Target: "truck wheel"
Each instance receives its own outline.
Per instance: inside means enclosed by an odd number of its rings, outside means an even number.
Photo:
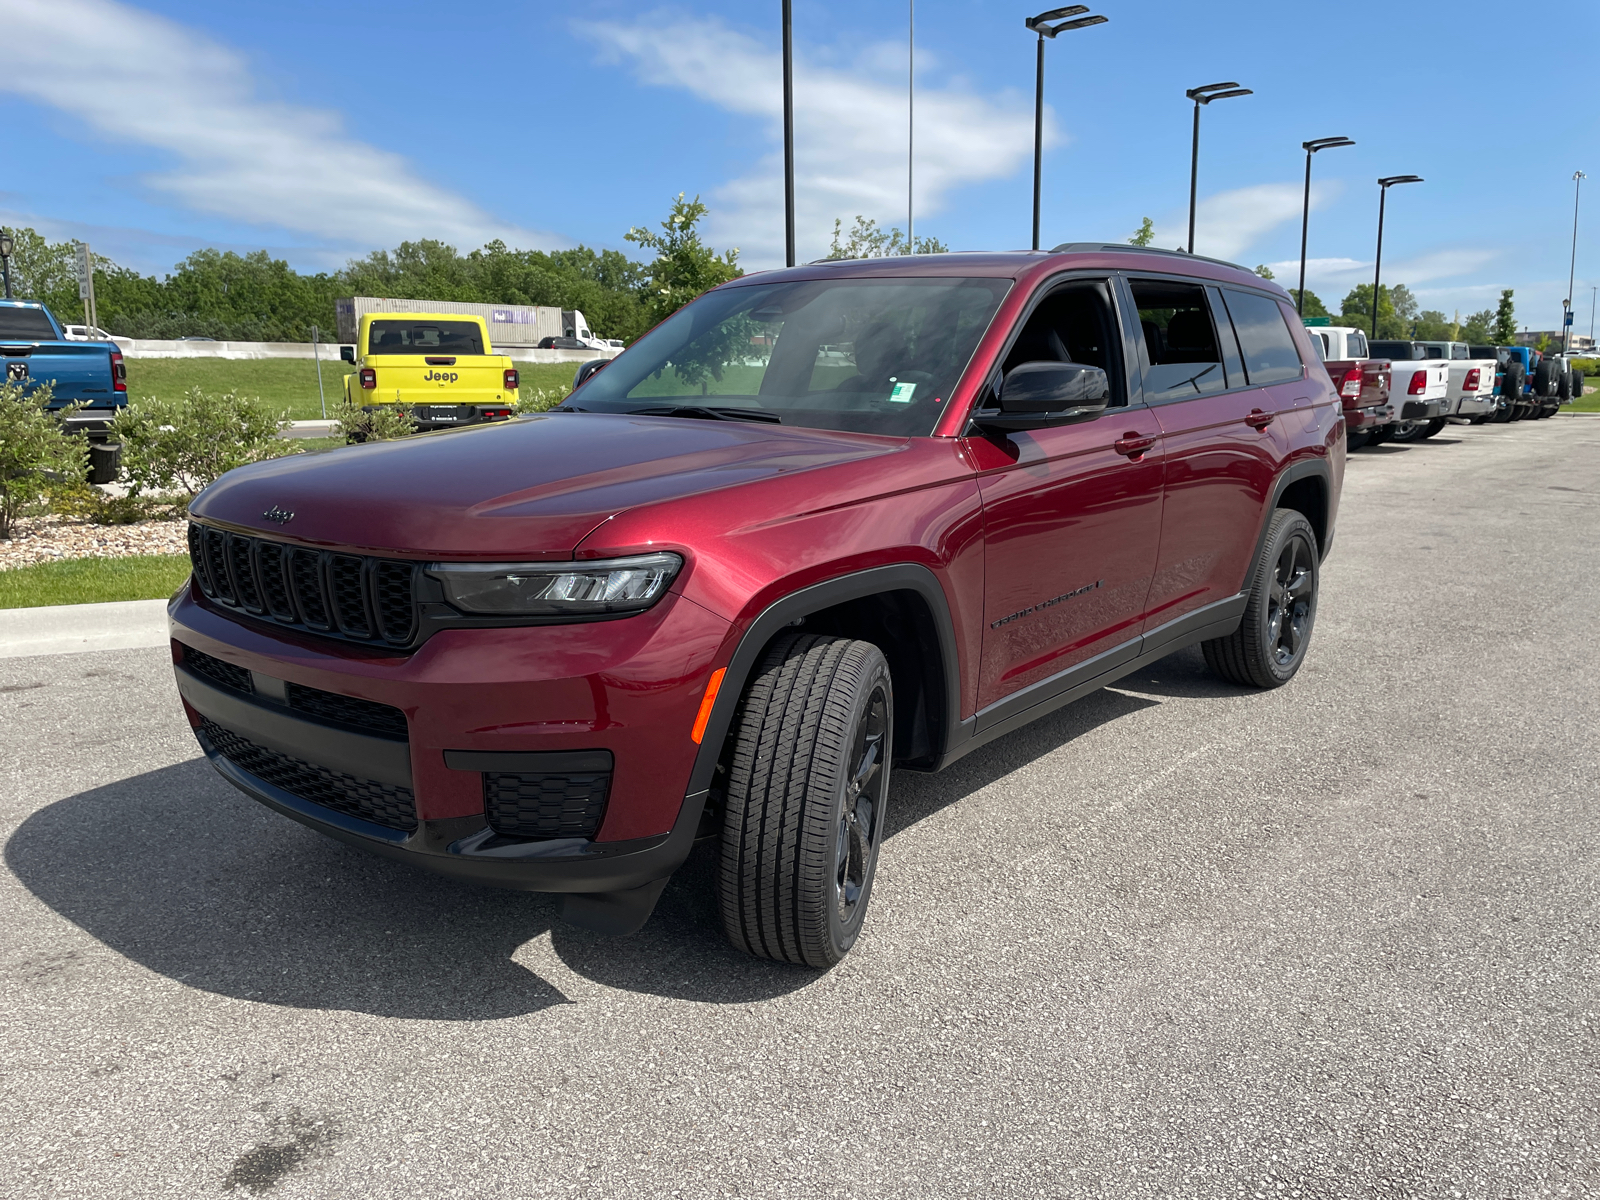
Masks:
[[[1558,372],[1556,397],[1560,403],[1568,403],[1572,398],[1572,373],[1568,371]]]
[[[1316,539],[1308,520],[1296,510],[1280,509],[1273,513],[1263,551],[1255,569],[1245,614],[1238,629],[1230,635],[1202,643],[1202,652],[1211,669],[1228,681],[1245,686],[1273,689],[1293,679],[1304,659],[1316,617],[1319,568]]]
[[[1421,440],[1424,436],[1425,423],[1410,421],[1402,421],[1396,423],[1391,434],[1390,440],[1397,443],[1409,443]]]
[[[871,643],[839,637],[793,633],[780,636],[767,651],[739,706],[730,740],[727,797],[722,834],[719,897],[724,927],[732,943],[753,955],[826,969],[839,962],[855,943],[864,920],[882,836],[892,753],[893,709],[892,681],[884,654]]]
[[[1370,434],[1367,430],[1359,432],[1347,432],[1346,442],[1347,452],[1352,452],[1368,445]]]
[[[1373,446],[1381,445],[1390,439],[1394,426],[1389,425],[1375,427],[1368,432],[1367,446]]]
[[[1449,422],[1447,418],[1436,418],[1425,423],[1420,429],[1417,440],[1422,440],[1433,437],[1443,430]]]

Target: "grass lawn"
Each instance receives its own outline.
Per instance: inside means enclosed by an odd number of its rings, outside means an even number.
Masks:
[[[207,392],[235,391],[260,397],[276,410],[288,409],[292,420],[320,419],[316,365],[310,360],[284,359],[232,360],[217,358],[167,359],[134,358],[127,361],[129,398],[136,403],[140,396],[180,394],[197,385]],[[516,363],[524,392],[570,385],[577,364]],[[339,360],[334,346],[331,358],[322,362],[322,378],[330,417],[335,415],[343,397],[343,377],[355,369]]]
[[[1586,393],[1580,398],[1574,399],[1568,411],[1589,412],[1600,412],[1600,377],[1591,377],[1585,379]]]
[[[0,609],[165,598],[169,597],[189,575],[190,565],[186,555],[152,555],[115,558],[89,558],[55,561],[0,571]]]

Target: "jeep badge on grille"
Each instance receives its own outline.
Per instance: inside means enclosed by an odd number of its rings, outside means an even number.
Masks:
[[[275,505],[261,513],[263,518],[281,525],[285,524],[293,518],[295,514],[291,511],[287,511]]]

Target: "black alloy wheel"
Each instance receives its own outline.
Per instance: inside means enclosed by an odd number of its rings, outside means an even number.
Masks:
[[[766,650],[741,700],[726,750],[727,779],[718,892],[724,928],[733,944],[754,955],[824,969],[838,963],[853,946],[863,926],[884,831],[884,816],[892,765],[894,712],[892,679],[886,659],[875,644],[843,637],[793,632],[780,635]]]
[[[1306,518],[1295,510],[1279,509],[1274,513],[1263,550],[1252,576],[1252,584],[1243,620],[1234,634],[1202,643],[1202,650],[1209,666],[1222,677],[1240,685],[1272,689],[1290,681],[1304,662],[1316,618],[1320,563],[1315,533]]]

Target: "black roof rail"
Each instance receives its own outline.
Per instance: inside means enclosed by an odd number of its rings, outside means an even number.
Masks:
[[[1095,252],[1126,252],[1159,255],[1191,261],[1203,261],[1240,270],[1250,274],[1254,273],[1251,269],[1235,262],[1193,254],[1180,250],[1168,250],[1152,247],[1142,247],[1129,244],[1109,244],[1093,242],[1061,243],[1052,248],[1050,253]]]

